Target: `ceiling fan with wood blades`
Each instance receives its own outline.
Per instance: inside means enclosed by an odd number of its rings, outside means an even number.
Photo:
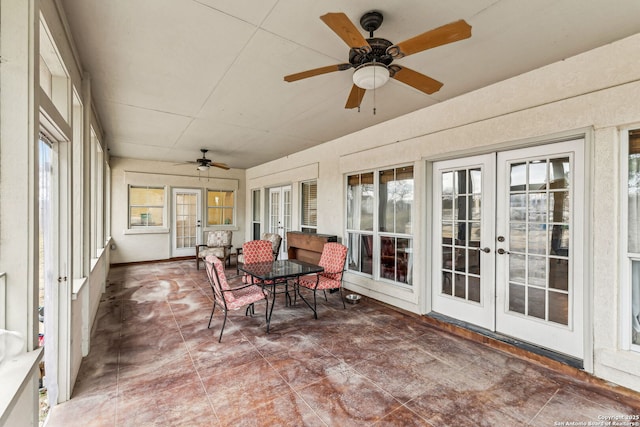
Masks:
[[[317,68],[285,76],[284,81],[291,82],[336,71],[343,71],[354,68],[353,85],[345,106],[349,109],[359,107],[366,91],[380,87],[392,78],[406,84],[427,94],[435,93],[443,86],[441,82],[404,66],[392,62],[397,59],[429,49],[455,42],[471,37],[471,27],[465,20],[459,20],[425,32],[402,42],[395,44],[386,39],[374,37],[372,33],[379,28],[383,20],[382,14],[376,10],[364,14],[360,20],[361,27],[370,34],[366,39],[344,13],[327,13],[319,18],[350,47],[349,62]]]
[[[210,159],[206,158],[206,154],[208,151],[208,149],[199,149],[202,153],[202,158],[197,159],[193,161],[186,162],[192,164],[198,164],[197,168],[202,171],[206,170],[210,167],[214,167],[226,170],[228,170],[231,168],[229,166],[223,163],[214,162]]]

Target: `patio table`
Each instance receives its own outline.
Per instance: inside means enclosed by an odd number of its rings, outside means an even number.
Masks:
[[[249,263],[242,264],[239,268],[239,270],[259,280],[266,291],[270,293],[272,297],[271,306],[267,319],[267,333],[269,332],[270,322],[277,294],[285,293],[287,298],[290,302],[290,297],[288,293],[288,280],[292,279],[296,279],[303,275],[320,273],[325,270],[321,266],[293,259],[291,260],[279,260],[271,262]]]

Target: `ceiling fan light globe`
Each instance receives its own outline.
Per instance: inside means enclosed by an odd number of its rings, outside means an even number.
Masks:
[[[376,63],[371,63],[367,64],[363,64],[356,69],[353,74],[353,81],[356,86],[366,90],[376,89],[384,85],[388,81],[390,76],[388,68],[384,64]]]
[[[209,166],[207,165],[200,165],[196,168],[200,171],[207,171],[209,168]]]

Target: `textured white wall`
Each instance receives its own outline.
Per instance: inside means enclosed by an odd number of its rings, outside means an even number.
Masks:
[[[110,162],[111,174],[112,204],[111,202],[112,238],[116,248],[110,252],[112,264],[153,260],[162,260],[171,258],[171,235],[168,229],[171,224],[170,208],[167,213],[167,231],[159,234],[126,234],[128,223],[128,184],[147,185],[187,188],[199,188],[203,190],[203,224],[205,220],[204,211],[206,207],[206,189],[216,189],[237,188],[236,199],[236,224],[245,224],[245,171],[236,169],[225,171],[211,168],[208,180],[206,173],[199,176],[194,165],[176,165],[172,163],[118,158],[112,158]],[[245,228],[236,226],[233,229],[233,247],[239,247],[244,241]],[[168,195],[170,207],[171,193],[169,189]]]
[[[619,127],[640,121],[640,34],[628,38],[384,123],[247,171],[248,181],[256,183],[271,171],[285,168],[290,170],[313,161],[318,162],[319,226],[321,232],[344,235],[344,175],[373,168],[411,163],[416,167],[417,212],[414,221],[416,245],[414,289],[410,291],[350,274],[346,275],[346,286],[391,304],[419,313],[429,311],[426,302],[430,289],[426,267],[430,261],[427,256],[427,200],[425,195],[430,182],[425,179],[428,161],[548,142],[560,136],[587,136],[587,181],[590,206],[586,219],[589,232],[586,244],[587,290],[590,302],[585,308],[589,314],[585,327],[588,332],[585,362],[598,376],[640,391],[640,354],[619,349],[619,293],[618,268],[620,186],[619,155]]]

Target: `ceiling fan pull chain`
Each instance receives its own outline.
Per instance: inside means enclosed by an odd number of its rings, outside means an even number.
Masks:
[[[376,76],[376,71],[377,67],[374,66],[374,80],[373,99],[373,115],[376,115],[376,86],[375,82]],[[375,66],[375,58],[373,62]]]

